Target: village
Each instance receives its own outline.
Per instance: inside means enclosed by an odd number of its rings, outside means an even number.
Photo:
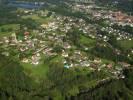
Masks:
[[[72,100],[132,100],[133,96],[132,94],[133,88],[132,84],[133,80],[132,76],[133,74],[133,25],[132,0],[0,0],[0,100]]]
[[[100,38],[105,42],[107,42],[109,38],[107,33],[107,35],[105,35],[97,34],[97,30],[95,25],[89,24],[86,23],[84,19],[80,18],[81,19],[76,18],[58,15],[54,13],[52,13],[53,19],[47,23],[43,24],[42,23],[39,27],[42,29],[38,30],[34,30],[30,33],[27,28],[21,29],[19,30],[23,30],[22,33],[13,33],[9,36],[5,37],[0,41],[0,45],[4,47],[14,49],[16,49],[18,53],[17,56],[19,60],[23,63],[29,63],[35,66],[36,66],[41,63],[41,62],[44,57],[46,58],[51,57],[55,57],[58,59],[55,61],[59,61],[64,64],[64,67],[70,69],[68,68],[79,67],[86,67],[91,70],[93,71],[97,70],[99,71],[103,69],[112,74],[115,76],[117,76],[122,73],[121,72],[123,67],[128,67],[131,65],[126,63],[115,64],[114,62],[110,61],[103,61],[105,60],[97,57],[94,57],[93,59],[86,54],[86,52],[90,48],[86,46],[84,46],[84,51],[81,50],[74,45],[67,39],[67,35],[69,31],[70,31],[75,27],[79,29],[84,35],[95,41],[96,38]],[[115,30],[110,27],[104,27],[100,30],[109,32],[109,34],[114,34],[117,38],[117,40],[127,39],[132,40],[132,35],[129,34],[124,32],[123,33],[118,30]],[[27,13],[26,14],[30,13],[31,15],[37,11],[31,10],[27,10],[23,12]],[[10,49],[8,50],[3,52],[4,55],[9,56],[10,54]],[[45,16],[48,14],[42,11],[39,13],[41,16]],[[33,33],[35,34],[33,36],[32,32]]]

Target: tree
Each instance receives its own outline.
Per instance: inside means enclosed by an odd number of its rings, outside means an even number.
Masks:
[[[16,98],[20,98],[17,95],[20,93],[25,91],[26,92],[30,91],[31,87],[31,83],[30,83],[31,81],[29,77],[25,75],[25,73],[23,71],[22,65],[21,67],[18,62],[13,61],[13,60],[6,57],[2,55],[0,55],[0,91],[4,91],[5,94],[6,92],[6,96],[12,96]]]
[[[1,32],[6,32],[6,29],[5,28],[1,28]]]
[[[71,30],[67,33],[67,37],[76,45],[79,45],[80,34],[83,33],[76,28],[74,27],[73,26],[72,30]]]
[[[58,62],[54,62],[50,64],[50,66],[48,74],[48,78],[52,81],[54,82],[56,90],[57,88],[63,96],[68,95],[69,90],[70,90],[75,87],[76,81],[76,75],[74,71],[72,70],[66,69],[62,66],[64,65]]]

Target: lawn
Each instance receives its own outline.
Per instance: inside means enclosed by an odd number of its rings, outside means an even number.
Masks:
[[[57,56],[56,56],[49,62],[63,62],[63,57],[59,55]]]
[[[0,36],[2,37],[3,36],[7,36],[11,34],[13,32],[15,32],[15,30],[19,29],[19,24],[6,24],[8,25],[4,25],[0,26]],[[2,32],[2,30],[3,30],[3,31]]]
[[[44,62],[44,58],[43,58],[40,63],[41,64],[35,65],[28,63],[22,63],[21,61],[21,65],[23,66],[25,73],[29,75],[31,77],[35,79],[46,78],[47,76],[46,77],[49,66],[49,63],[44,63],[43,60]],[[57,62],[62,61],[62,60],[61,56],[57,56],[53,57],[51,60],[50,58],[50,62]]]
[[[38,15],[34,14],[32,15],[30,15],[22,16],[23,19],[27,19],[30,18],[37,22],[38,23],[42,24],[47,23],[51,20],[53,19],[50,17],[42,18],[44,17],[39,17]]]
[[[118,41],[118,45],[119,43],[121,47],[125,50],[127,50],[133,48],[133,39],[131,40],[124,40]]]
[[[0,32],[0,38],[5,37],[3,36],[8,36],[12,34],[12,32]]]
[[[44,64],[35,65],[28,63],[21,63],[22,67],[23,66],[25,73],[29,75],[31,77],[35,79],[44,78],[45,78],[48,70],[48,65]]]
[[[80,38],[80,43],[86,46],[90,47],[95,45],[96,41],[95,40],[90,38],[83,35],[81,35]]]
[[[18,29],[19,28],[19,24],[8,24],[0,26],[0,29],[3,28],[7,29],[12,28],[14,30],[16,30],[16,27]]]
[[[106,59],[101,59],[103,64],[110,64],[110,63],[114,64],[114,62],[110,60]]]

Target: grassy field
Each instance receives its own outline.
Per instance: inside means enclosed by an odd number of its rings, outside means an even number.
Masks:
[[[110,60],[106,59],[101,59],[103,64],[110,64],[110,63],[114,64],[114,62]]]
[[[50,62],[62,62],[63,61],[63,57],[58,55],[59,56],[55,56]]]
[[[26,73],[31,77],[35,79],[42,78],[42,77],[45,78],[48,70],[48,65],[44,64],[35,65],[28,63],[21,63],[22,67],[23,66],[25,73]]]
[[[123,49],[126,50],[133,48],[133,39],[131,40],[126,40],[118,41],[118,42]]]
[[[90,38],[83,35],[81,35],[80,39],[80,43],[84,45],[89,47],[95,45],[96,41],[95,40]]]
[[[11,29],[16,30],[16,27],[18,29],[19,28],[19,24],[6,24],[8,25],[4,25],[0,26],[0,30],[2,28],[8,29],[9,28],[13,28]]]
[[[56,56],[54,57],[48,60],[51,60],[49,61],[45,63],[44,64],[44,59],[47,59],[45,58],[47,57],[44,58],[44,56],[42,60],[41,58],[40,64],[36,65],[35,65],[28,63],[22,63],[21,61],[21,65],[23,66],[25,72],[31,77],[37,79],[44,78],[48,77],[46,76],[47,74],[47,72],[49,68],[49,63],[54,62],[61,62],[62,61],[62,57],[60,56]]]
[[[4,36],[8,36],[9,35],[13,32],[15,32],[15,30],[19,29],[19,24],[6,24],[8,25],[4,25],[0,26],[0,37]],[[1,30],[5,29],[4,30],[4,31]]]
[[[35,15],[30,15],[22,16],[23,19],[27,19],[30,18],[38,23],[42,24],[47,23],[51,20],[53,19],[50,17],[42,18],[44,17],[39,17],[38,15],[34,14]]]

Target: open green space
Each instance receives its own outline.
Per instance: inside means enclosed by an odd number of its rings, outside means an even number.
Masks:
[[[55,62],[62,62],[62,59],[64,59],[60,56],[53,56],[55,57],[48,58],[44,57],[46,58],[42,59],[40,64],[36,65],[34,65],[30,63],[22,63],[21,61],[21,65],[23,66],[25,72],[31,77],[36,79],[45,78],[47,77],[47,73],[49,68],[49,64]],[[46,60],[50,60],[46,62],[43,61]]]
[[[35,14],[31,15],[26,15],[22,16],[22,19],[29,19],[30,18],[36,22],[41,24],[48,23],[51,19],[52,21],[52,17],[41,17]]]
[[[53,59],[52,58],[50,62],[62,62],[63,61],[63,57],[59,55],[57,57],[56,55]]]
[[[118,41],[118,44],[125,50],[127,50],[133,48],[133,39],[131,40],[124,40]]]
[[[35,65],[28,63],[21,63],[21,64],[23,67],[26,73],[31,77],[37,79],[42,78],[46,78],[46,76],[48,69],[48,65],[47,64],[43,64]]]
[[[15,30],[19,28],[19,24],[8,24],[0,26],[0,29],[4,28],[7,29],[11,28],[11,29]]]
[[[7,24],[5,25],[1,25],[0,28],[0,36],[2,37],[3,36],[7,36],[11,34],[13,32],[15,32],[15,30],[19,29],[19,24]]]
[[[83,35],[81,35],[80,38],[80,43],[86,46],[91,47],[89,46],[94,46],[96,42],[95,40],[90,38]]]

